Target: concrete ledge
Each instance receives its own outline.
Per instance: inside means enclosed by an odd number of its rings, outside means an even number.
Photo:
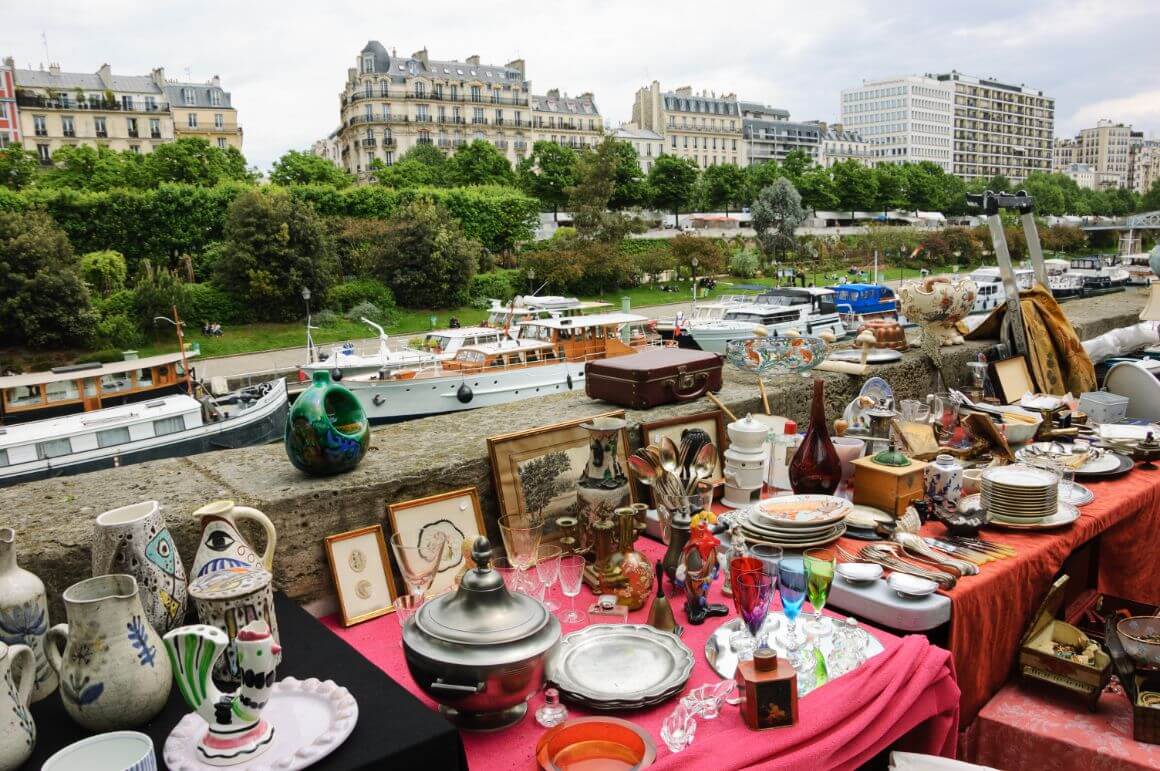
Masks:
[[[46,582],[55,620],[64,620],[59,596],[71,583],[90,576],[90,547],[93,519],[105,510],[146,499],[158,499],[187,566],[195,553],[197,534],[190,512],[210,500],[224,497],[263,510],[279,530],[274,572],[276,585],[300,602],[324,600],[333,593],[323,546],[324,536],[384,521],[386,504],[468,486],[477,486],[490,530],[495,531],[496,505],[487,453],[486,437],[599,413],[616,408],[574,392],[457,414],[433,417],[375,429],[370,450],[360,468],[339,477],[312,480],[290,466],[280,445],[224,451],[0,488],[0,524],[17,529],[18,560]],[[1131,288],[1125,293],[1071,301],[1063,306],[1083,339],[1135,323],[1145,295]],[[936,372],[927,357],[912,349],[899,363],[876,368],[875,373],[891,381],[898,398],[919,398],[936,388]],[[802,377],[784,377],[767,384],[773,410],[804,423],[808,413],[810,380]],[[720,398],[737,415],[762,410],[753,377],[727,368]],[[838,416],[861,386],[861,377],[824,373],[828,419]],[[713,409],[710,401],[702,400],[690,404],[672,405],[645,412],[627,411],[632,444],[640,444],[639,422]],[[953,385],[967,382],[966,363],[988,344],[972,343],[943,350],[946,383]],[[489,533],[499,543],[498,532]]]

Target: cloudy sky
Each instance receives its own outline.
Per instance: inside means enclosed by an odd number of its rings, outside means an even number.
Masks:
[[[509,2],[442,0],[437,3],[357,0],[245,0],[189,2],[170,0],[45,0],[25,4],[11,0],[0,24],[0,55],[12,55],[20,68],[57,60],[65,70],[91,72],[107,61],[115,72],[144,74],[161,64],[170,76],[202,81],[218,73],[240,113],[248,160],[266,169],[286,149],[305,148],[338,125],[338,94],[360,48],[371,38],[404,55],[426,46],[433,58],[461,58],[478,53],[487,64],[524,57],[536,93],[555,87],[573,94],[593,90],[602,113],[613,125],[629,119],[634,90],[656,78],[668,89],[686,84],[787,108],[794,119],[838,119],[840,90],[872,77],[955,70],[1035,87],[1056,98],[1056,134],[1064,136],[1107,116],[1160,136],[1160,50],[1154,41],[1160,18],[1158,0],[1011,0],[843,2],[696,0],[593,0]]]

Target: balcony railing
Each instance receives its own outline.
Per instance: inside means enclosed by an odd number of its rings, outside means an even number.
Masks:
[[[489,121],[485,118],[479,118],[473,117],[471,121],[472,125],[487,125]]]
[[[496,147],[502,149],[506,149],[509,145],[508,141],[500,139],[495,141],[494,143]]]
[[[384,137],[382,141],[382,146],[385,148],[394,148],[397,144],[397,140],[391,137]]]
[[[20,95],[16,97],[17,105],[24,108],[75,111],[105,111],[128,112],[143,112],[147,113],[168,112],[169,108],[169,103],[150,103],[134,101],[127,103],[117,101],[109,102],[104,100],[94,101],[79,101],[73,98],[67,100],[38,96]]]
[[[365,91],[353,92],[344,96],[344,102],[348,104],[369,99],[405,99],[415,101],[433,101],[440,102],[473,103],[520,106],[529,107],[529,100],[525,97],[507,97],[481,93],[480,95],[462,94],[452,95],[423,92],[419,93],[395,90],[384,94],[379,91],[375,91],[368,95]]]
[[[414,122],[419,123],[434,123],[434,118],[429,115],[418,115],[414,118]]]
[[[447,149],[452,147],[452,141],[448,139],[438,139],[438,147],[443,149]]]
[[[377,146],[377,142],[375,138],[363,138],[360,142],[361,146],[365,148],[372,148]]]

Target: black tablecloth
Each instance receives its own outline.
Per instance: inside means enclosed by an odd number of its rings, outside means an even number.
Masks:
[[[330,679],[347,688],[358,702],[359,720],[352,734],[340,748],[316,765],[315,769],[424,769],[428,771],[468,768],[458,731],[284,595],[274,595],[283,659],[276,676],[283,677]],[[39,734],[35,750],[25,768],[37,770],[52,753],[90,734],[67,717],[58,691],[31,707]],[[166,738],[180,719],[190,711],[175,685],[166,708],[150,723],[136,729],[152,736],[160,768],[164,768],[163,749]]]

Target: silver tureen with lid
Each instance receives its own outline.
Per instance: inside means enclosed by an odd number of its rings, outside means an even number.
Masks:
[[[485,537],[475,539],[472,555],[477,567],[465,573],[458,589],[424,603],[402,630],[406,664],[415,683],[440,706],[441,711],[459,727],[480,730],[503,728],[520,721],[527,709],[527,700],[543,685],[546,656],[561,639],[560,623],[539,600],[524,594],[508,592],[501,575],[490,568],[491,545]]]

